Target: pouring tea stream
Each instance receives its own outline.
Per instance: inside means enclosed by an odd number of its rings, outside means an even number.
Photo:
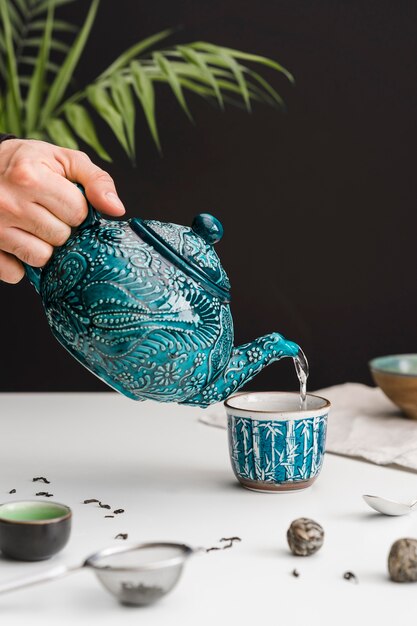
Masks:
[[[298,345],[285,339],[280,333],[274,332],[237,347],[233,346],[233,323],[230,308],[230,283],[213,246],[223,235],[222,224],[210,214],[197,215],[191,227],[138,218],[122,221],[104,219],[88,202],[88,217],[64,245],[56,249],[50,260],[43,269],[26,266],[27,276],[41,297],[49,324],[55,337],[79,362],[114,389],[132,399],[140,401],[147,399],[205,407],[228,398],[269,364],[286,357],[294,358],[299,376],[305,376],[304,356]]]

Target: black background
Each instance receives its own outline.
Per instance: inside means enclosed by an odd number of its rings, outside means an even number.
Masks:
[[[158,89],[157,110],[164,155],[159,158],[141,117],[137,125],[138,163],[135,170],[104,126],[99,124],[102,140],[116,161],[107,167],[130,214],[190,225],[194,214],[208,210],[221,218],[226,233],[217,250],[232,282],[236,342],[244,342],[275,329],[302,345],[311,363],[310,389],[352,380],[370,383],[366,362],[373,356],[401,352],[417,352],[416,228],[413,149],[415,142],[416,81],[415,2],[378,0],[254,0],[172,1],[102,0],[95,27],[75,77],[81,86],[93,79],[120,53],[135,42],[169,26],[181,26],[170,42],[204,40],[270,56],[289,68],[297,78],[294,88],[272,72],[263,72],[285,98],[289,112],[282,114],[265,106],[256,106],[252,115],[231,107],[223,114],[195,97],[188,98],[196,123],[190,125],[166,87]],[[0,286],[1,364],[0,391],[97,390],[107,388],[68,355],[51,335],[35,292],[24,280],[19,286]],[[283,361],[264,370],[251,384],[252,388],[276,389],[297,388],[292,363]],[[62,8],[58,13],[81,23],[88,3],[77,2]]]

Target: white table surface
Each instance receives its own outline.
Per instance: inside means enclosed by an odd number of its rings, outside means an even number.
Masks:
[[[136,403],[113,393],[75,394],[0,394],[0,501],[34,498],[35,492],[46,488],[54,494],[53,500],[70,505],[73,511],[73,530],[67,548],[48,562],[21,563],[0,559],[0,583],[60,564],[77,564],[93,551],[121,543],[113,538],[118,533],[127,532],[131,541],[173,540],[196,546],[212,546],[222,537],[239,535],[243,541],[230,549],[191,558],[177,587],[157,605],[145,608],[124,608],[103,590],[91,571],[86,570],[63,579],[0,596],[0,623],[24,626],[78,624],[166,626],[245,625],[398,624],[415,616],[417,584],[394,584],[387,579],[387,555],[392,542],[400,537],[417,537],[417,515],[391,519],[372,513],[361,500],[361,493],[376,493],[412,499],[417,493],[417,475],[327,454],[321,476],[311,488],[301,492],[282,494],[258,494],[239,487],[230,469],[226,432],[198,423],[199,409],[152,403]],[[286,531],[291,521],[300,516],[312,517],[323,525],[326,535],[324,548],[311,558],[292,557],[286,544]],[[87,498],[98,498],[126,512],[111,519],[103,518],[108,511],[81,502]],[[358,585],[343,579],[343,572],[351,569],[359,579]],[[32,476],[47,476],[52,484],[32,483]],[[301,573],[298,579],[290,574],[295,567]],[[15,487],[17,494],[7,494]]]

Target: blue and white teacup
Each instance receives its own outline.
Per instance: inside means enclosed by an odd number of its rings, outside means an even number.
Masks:
[[[327,422],[330,402],[324,398],[307,393],[305,405],[301,407],[300,394],[288,392],[243,392],[230,397],[225,403],[228,420],[229,451],[234,472],[240,483],[247,488],[258,491],[284,491],[304,489],[312,484],[321,471],[325,449]]]

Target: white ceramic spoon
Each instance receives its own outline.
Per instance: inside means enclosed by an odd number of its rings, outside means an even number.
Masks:
[[[362,497],[369,506],[376,511],[385,515],[394,516],[400,516],[408,514],[417,509],[417,500],[410,503],[406,503],[398,502],[381,497],[372,495],[363,495]]]

